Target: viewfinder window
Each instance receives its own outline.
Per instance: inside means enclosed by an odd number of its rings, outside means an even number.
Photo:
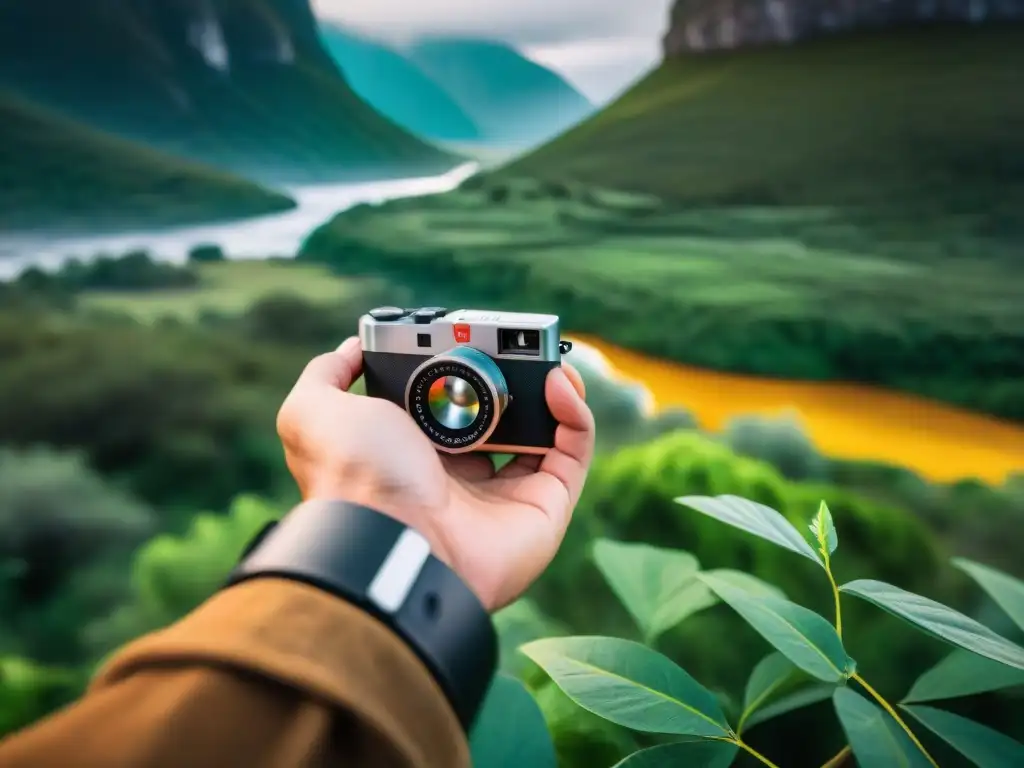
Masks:
[[[509,354],[535,356],[540,355],[540,331],[524,329],[499,329],[499,354]]]

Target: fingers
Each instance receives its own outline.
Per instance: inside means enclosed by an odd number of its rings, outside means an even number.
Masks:
[[[564,363],[562,369],[573,386],[581,398],[586,399],[586,390],[585,383],[581,375],[575,367],[570,364]]]
[[[572,373],[557,368],[549,375],[546,387],[547,401],[552,414],[559,423],[555,435],[555,448],[546,454],[539,466],[539,473],[552,476],[560,482],[568,494],[570,509],[578,501],[594,450],[595,433],[594,418],[583,397],[583,385],[578,373],[570,368]],[[578,379],[578,385],[574,383],[573,378]]]
[[[316,383],[347,391],[362,372],[362,351],[358,337],[351,337],[341,344],[336,351],[319,355],[309,362],[298,380],[304,383]]]
[[[542,457],[524,456],[518,458],[496,475],[499,483],[511,483],[509,490],[516,500],[535,506],[546,514],[559,531],[564,531],[582,491],[594,450],[594,419],[581,394],[580,387],[573,381],[575,372],[569,373],[556,368],[549,374],[546,384],[546,394],[549,408],[559,423],[555,435],[555,446]]]

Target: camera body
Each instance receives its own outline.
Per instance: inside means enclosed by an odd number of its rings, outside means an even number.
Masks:
[[[559,318],[553,315],[428,307],[413,309],[378,307],[359,319],[359,336],[363,351],[366,395],[390,400],[406,410],[442,453],[477,451],[520,454],[544,454],[553,447],[557,423],[546,404],[545,383],[549,371],[561,365],[561,355],[570,346],[559,338]]]

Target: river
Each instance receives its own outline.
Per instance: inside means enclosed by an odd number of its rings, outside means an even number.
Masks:
[[[8,279],[32,265],[52,269],[70,258],[88,259],[100,253],[119,255],[137,249],[147,250],[156,258],[180,263],[186,260],[189,250],[199,244],[218,244],[231,258],[244,259],[294,255],[310,232],[339,212],[362,203],[379,203],[390,199],[440,193],[453,189],[477,170],[477,163],[466,163],[441,176],[349,184],[338,184],[296,187],[283,190],[297,202],[296,208],[279,214],[244,220],[152,231],[134,231],[85,237],[0,237],[0,280]]]
[[[717,432],[734,416],[746,414],[776,415],[796,411],[819,451],[838,458],[873,460],[904,466],[936,481],[950,481],[972,477],[999,484],[1011,472],[1024,472],[1024,427],[903,394],[849,384],[784,381],[715,372],[651,358],[586,337],[578,339],[603,355],[615,376],[645,385],[657,407],[682,406],[693,412],[703,427]],[[355,184],[305,187],[288,190],[298,204],[296,210],[252,220],[153,232],[138,232],[74,239],[0,239],[0,279],[8,278],[32,264],[52,268],[69,257],[88,258],[100,252],[119,254],[139,247],[162,259],[181,262],[196,244],[215,243],[233,258],[242,259],[294,254],[311,231],[340,211],[361,203],[378,203],[389,199],[438,193],[452,189],[476,171],[476,164],[467,164],[438,177]]]

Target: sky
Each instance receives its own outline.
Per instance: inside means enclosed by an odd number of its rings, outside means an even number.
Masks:
[[[512,44],[526,55],[560,73],[588,97],[599,104],[615,96],[660,60],[660,40],[664,33],[672,0],[312,0],[313,8],[322,19],[340,22],[372,37],[399,44],[417,37],[440,35],[468,35],[484,37]]]

